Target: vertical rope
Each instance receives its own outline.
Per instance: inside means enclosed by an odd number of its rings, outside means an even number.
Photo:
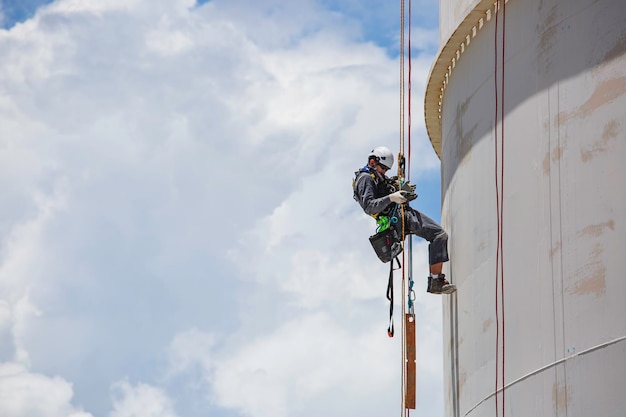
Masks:
[[[411,0],[409,0],[408,21],[408,70],[408,108],[407,131],[407,137],[409,153],[408,156],[408,161],[403,168],[403,181],[408,181],[411,175],[411,79]],[[406,417],[409,417],[410,413],[406,403],[406,392],[409,386],[415,388],[413,384],[409,384],[406,368],[408,362],[408,358],[406,334],[406,329],[403,327],[403,358],[402,363],[403,375],[403,406]],[[406,318],[406,305],[403,300],[407,299],[405,275],[405,263],[402,270],[402,308],[403,326],[405,326]],[[411,243],[412,235],[408,236],[409,242],[407,256],[409,263],[412,269],[413,246]],[[402,32],[404,35],[404,4],[402,10]],[[402,74],[403,92],[404,90],[404,61],[402,67]],[[402,147],[402,154],[404,157],[404,136],[403,134]],[[403,215],[403,228],[402,233],[403,239],[405,234],[404,225],[404,212]],[[413,280],[411,271],[409,268],[409,281]],[[404,48],[402,50],[403,62],[404,60]]]
[[[405,64],[404,55],[404,42],[405,20],[405,0],[400,0],[400,81],[400,132],[399,130],[400,135],[399,139],[400,143],[400,154],[404,156],[404,127],[405,105],[405,79],[404,68]],[[401,171],[400,163],[398,166],[398,176],[400,177]]]
[[[409,0],[408,35],[408,59],[409,63],[408,84],[408,108],[407,131],[408,152],[407,161],[405,168],[405,178],[407,183],[411,177],[411,0]],[[410,299],[413,283],[413,240],[412,242],[413,237],[409,235],[408,255],[409,261],[409,269],[408,273],[410,290],[408,296]],[[408,352],[406,352],[407,342],[405,339],[404,348],[405,352],[404,357],[404,367],[406,368],[408,361]],[[407,382],[407,376],[405,370],[405,393],[409,386],[415,389],[415,384]],[[413,314],[413,301],[409,299],[406,304],[411,306],[409,313]],[[410,412],[405,403],[406,417],[409,417]],[[403,302],[408,297],[406,296],[402,298]],[[401,288],[407,288],[404,283]],[[413,399],[414,392],[410,395]],[[412,342],[412,347],[414,344],[414,339]]]
[[[501,117],[500,176],[500,184],[501,188],[500,199],[500,232],[499,241],[501,257],[500,262],[500,288],[501,292],[500,296],[502,323],[502,365],[501,370],[502,392],[502,417],[505,416],[505,330],[505,311],[504,288],[504,250],[503,245],[504,223],[504,168],[505,122],[504,124],[505,116],[505,61],[506,7],[506,0],[502,0],[502,33],[501,76],[501,98],[500,103],[501,107],[500,112]]]
[[[495,288],[496,296],[496,354],[495,358],[496,378],[495,395],[496,417],[498,417],[501,409],[501,416],[505,417],[505,317],[504,286],[504,256],[503,245],[504,223],[504,159],[505,129],[504,125],[505,117],[504,95],[505,83],[505,66],[506,0],[500,0],[495,3],[495,20],[494,43],[495,60],[494,77],[495,103],[494,134],[495,173],[496,197],[497,225],[496,270],[496,284]],[[498,49],[499,17],[500,9],[502,13],[501,49]],[[502,385],[502,404],[500,409],[498,399],[498,392],[500,380]],[[500,70],[500,82],[498,90],[498,53],[501,57]],[[498,138],[498,114],[500,118],[500,138]],[[501,345],[502,355],[500,360],[500,341]],[[498,92],[501,96],[498,101]]]
[[[406,175],[407,183],[410,179],[410,173],[411,151],[411,78],[411,74],[412,70],[411,65],[411,27],[412,1],[408,0],[408,78],[407,82],[408,86],[408,117],[407,121],[408,127],[407,135],[408,149],[407,162]]]
[[[400,110],[399,143],[400,141],[398,160],[398,180],[399,186],[404,174],[403,158],[404,152],[404,133],[405,99],[404,48],[405,16],[405,0],[400,0],[400,73]],[[406,357],[405,314],[404,297],[405,299],[405,274],[406,254],[403,250],[402,277],[402,296],[401,301],[402,307],[401,352],[401,411],[401,417],[406,411],[405,393],[406,369],[405,370]],[[401,206],[402,228],[402,239],[403,245],[405,238],[405,219],[404,206]]]
[[[499,291],[498,293],[499,285],[500,239],[501,222],[500,213],[500,197],[499,174],[498,133],[498,117],[499,113],[498,98],[498,30],[499,26],[498,17],[498,2],[496,2],[494,12],[495,12],[494,35],[494,96],[495,107],[494,124],[494,169],[496,204],[497,230],[496,260],[495,267],[495,307],[496,329],[495,360],[495,416],[498,417],[499,413],[499,399],[498,395],[499,381],[499,344],[500,336]]]

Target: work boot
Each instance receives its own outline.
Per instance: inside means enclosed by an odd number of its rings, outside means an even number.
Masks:
[[[432,278],[430,275],[428,278],[428,283],[427,292],[434,294],[450,294],[456,291],[456,286],[448,282],[445,278],[445,274],[439,274],[438,278]]]

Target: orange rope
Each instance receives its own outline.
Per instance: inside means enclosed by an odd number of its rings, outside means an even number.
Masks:
[[[400,144],[398,158],[398,184],[400,187],[404,174],[404,166],[403,162],[404,152],[404,138],[405,94],[404,55],[404,34],[405,30],[404,26],[405,18],[405,0],[400,0],[400,81],[400,124],[399,128],[400,140]],[[406,254],[403,250],[402,275],[402,295],[401,299],[402,309],[401,348],[402,352],[401,357],[401,415],[406,412],[405,394],[406,388],[406,368],[405,370],[406,356],[405,325],[404,321],[405,313],[405,307],[404,303],[405,293],[405,274]],[[404,246],[405,236],[405,218],[404,205],[401,206],[402,228],[402,243]]]

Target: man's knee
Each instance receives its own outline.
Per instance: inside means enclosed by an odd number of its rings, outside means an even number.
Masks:
[[[448,240],[448,236],[446,232],[443,230],[440,231],[440,232],[436,234],[434,240],[441,241],[443,242]]]

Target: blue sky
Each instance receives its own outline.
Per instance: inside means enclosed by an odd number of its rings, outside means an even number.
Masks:
[[[0,4],[2,7],[2,28],[9,28],[18,22],[22,22],[32,17],[40,6],[53,2],[50,0],[21,0],[5,1],[3,0]]]
[[[338,416],[370,416],[399,411],[399,338],[386,338],[386,266],[378,261],[367,240],[375,226],[352,199],[351,178],[374,146],[384,144],[398,151],[398,4],[389,1],[217,0],[196,4],[193,0],[1,1],[1,5],[0,56],[0,190],[4,198],[0,222],[0,415],[53,417]],[[412,205],[439,219],[439,163],[426,136],[422,115],[424,84],[438,45],[437,2],[422,0],[413,3],[413,143],[412,176],[420,196]],[[442,416],[441,299],[423,292],[427,267],[426,243],[418,239],[414,248],[418,323],[418,414]]]

